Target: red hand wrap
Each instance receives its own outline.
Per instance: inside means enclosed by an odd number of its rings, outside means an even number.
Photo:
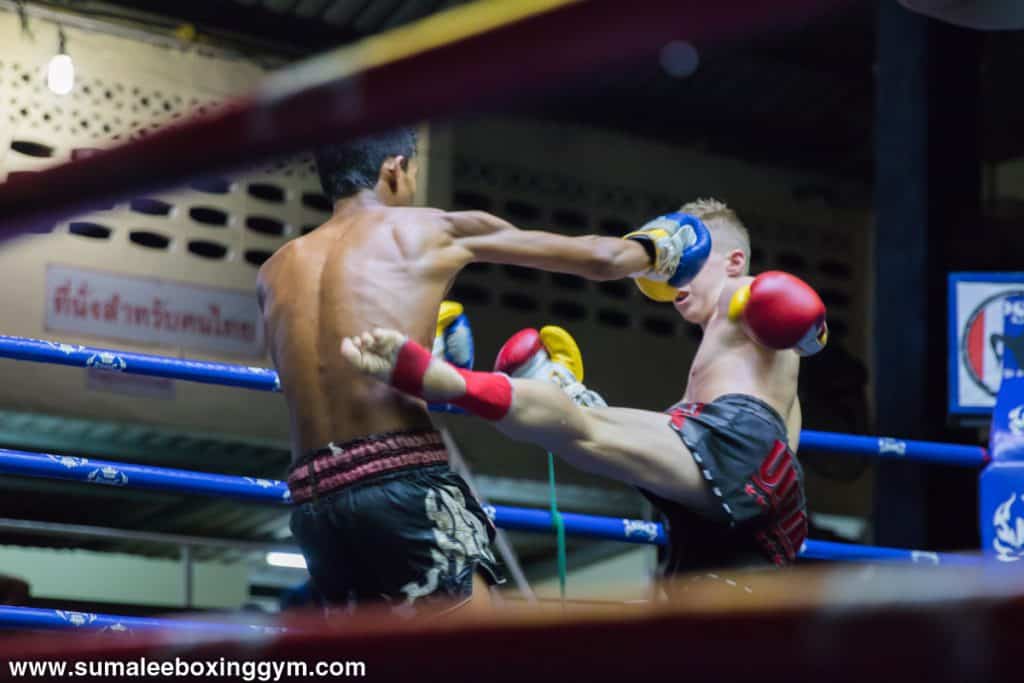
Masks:
[[[466,394],[462,397],[448,401],[464,409],[473,414],[486,419],[496,421],[502,419],[509,411],[512,399],[512,386],[508,376],[500,373],[471,371],[455,368],[465,380],[467,388]]]
[[[423,377],[432,359],[432,353],[412,340],[408,338],[400,349],[396,360],[396,364],[392,372],[390,384],[404,392],[422,398],[422,385]]]
[[[500,420],[506,415],[511,405],[512,395],[511,382],[506,375],[498,373],[469,371],[452,366],[463,378],[466,384],[466,392],[461,396],[447,400],[452,404],[458,406],[477,416],[491,420]],[[432,353],[412,340],[407,340],[400,348],[389,384],[404,392],[423,399],[423,378],[432,359]]]

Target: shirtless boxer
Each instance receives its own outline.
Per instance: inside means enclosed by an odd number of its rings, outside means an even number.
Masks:
[[[718,201],[702,200],[682,207],[681,212],[701,218],[712,234],[711,255],[694,279],[680,289],[673,304],[685,321],[702,326],[704,336],[694,359],[682,401],[663,413],[623,408],[581,407],[545,379],[570,370],[579,378],[580,356],[567,334],[554,328],[521,331],[506,343],[499,354],[495,373],[457,371],[393,330],[378,329],[343,341],[342,355],[365,372],[413,394],[436,400],[456,401],[494,422],[495,427],[514,439],[538,444],[583,469],[640,487],[667,519],[670,542],[665,570],[669,573],[733,566],[784,565],[793,561],[806,535],[807,526],[801,467],[794,456],[802,420],[796,392],[800,357],[820,351],[826,342],[825,308],[816,293],[798,278],[772,271],[753,278],[747,275],[750,249],[747,232],[734,213]]]
[[[329,602],[346,604],[381,599],[408,610],[418,600],[436,597],[460,603],[476,594],[488,598],[479,570],[492,582],[500,581],[489,544],[494,530],[463,480],[448,469],[446,451],[423,403],[361,375],[337,354],[342,338],[376,327],[394,328],[422,345],[434,340],[440,303],[459,271],[473,261],[514,264],[605,280],[643,273],[652,278],[676,281],[687,276],[682,255],[708,250],[694,229],[671,225],[653,241],[646,234],[630,241],[597,236],[569,237],[538,231],[523,231],[487,213],[412,208],[417,173],[414,132],[401,131],[322,150],[316,159],[324,191],[334,202],[333,216],[322,226],[282,247],[261,267],[257,285],[270,349],[290,412],[292,462],[287,483],[296,504],[290,527],[304,552],[315,586]],[[442,328],[458,324],[459,316],[444,310]],[[442,339],[465,345],[465,337],[440,330]]]

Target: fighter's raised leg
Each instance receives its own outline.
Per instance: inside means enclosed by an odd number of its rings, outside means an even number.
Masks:
[[[512,371],[528,371],[540,379],[462,370],[431,356],[427,350],[393,330],[378,329],[344,341],[341,353],[357,368],[408,393],[433,401],[449,401],[493,422],[497,429],[511,438],[547,448],[578,468],[632,484],[699,511],[714,511],[717,504],[692,456],[670,425],[670,418],[662,413],[632,409],[600,407],[588,408],[577,405],[563,389],[565,382],[553,383],[551,373],[576,375],[566,365],[546,359],[538,363],[535,355],[521,357],[522,364],[499,357],[499,366]],[[576,396],[586,395],[576,389]]]

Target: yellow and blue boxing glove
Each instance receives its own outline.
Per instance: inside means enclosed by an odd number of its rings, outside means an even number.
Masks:
[[[435,358],[441,358],[462,369],[472,369],[474,362],[474,342],[468,319],[461,304],[453,301],[446,300],[442,302],[439,312],[432,352]]]
[[[446,300],[440,305],[432,351],[432,355],[460,368],[469,370],[473,368],[475,352],[473,336],[468,319],[461,304],[453,301]],[[443,404],[429,404],[430,411],[464,414],[462,409],[447,403]]]
[[[710,232],[701,220],[692,215],[677,212],[661,216],[649,222],[639,229],[627,234],[623,238],[638,241],[646,249],[651,259],[651,266],[647,271],[634,275],[635,282],[643,294],[656,301],[667,302],[675,300],[679,289],[687,284],[697,275],[708,259],[712,246]]]

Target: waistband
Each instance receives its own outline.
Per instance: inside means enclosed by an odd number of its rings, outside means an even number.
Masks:
[[[447,463],[448,455],[441,434],[434,429],[393,432],[373,435],[337,444],[333,442],[322,448],[311,450],[290,468],[287,480],[289,490],[294,503],[303,503],[331,493],[371,477],[407,468]]]
[[[680,402],[672,406],[667,412],[682,410],[686,414],[693,417],[697,416],[709,406],[718,407],[730,407],[745,410],[759,414],[770,421],[774,422],[783,434],[787,433],[786,422],[775,408],[763,400],[752,395],[737,393],[720,395],[709,403],[687,402]]]

